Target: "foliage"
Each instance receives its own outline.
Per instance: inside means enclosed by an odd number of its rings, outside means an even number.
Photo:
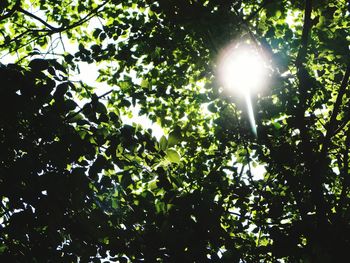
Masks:
[[[4,262],[85,262],[106,260],[120,262],[337,262],[347,255],[350,247],[349,149],[350,145],[349,115],[350,93],[348,86],[350,72],[349,31],[349,2],[340,0],[254,1],[187,0],[163,1],[114,0],[58,1],[17,0],[0,2],[0,55],[15,58],[13,62],[0,67],[0,196],[0,259]],[[261,48],[273,63],[268,88],[254,99],[258,128],[258,139],[251,134],[247,119],[238,101],[223,90],[216,78],[215,69],[220,50],[236,39],[248,40]],[[166,134],[158,140],[138,124],[128,125],[121,120],[136,105],[141,109],[138,113],[161,125]],[[100,71],[95,88],[73,79],[83,62]],[[99,81],[108,84],[110,91],[97,95]],[[264,167],[263,177],[255,176],[254,166]]]

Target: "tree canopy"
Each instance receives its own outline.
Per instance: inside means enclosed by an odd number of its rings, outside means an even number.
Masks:
[[[71,0],[6,0],[0,2],[0,259],[4,262],[294,262],[339,262],[350,253],[350,177],[349,173],[350,123],[350,91],[348,85],[350,73],[350,3],[344,0],[290,0],[272,1],[176,0],[172,1],[106,0],[75,1]],[[251,132],[248,119],[239,99],[225,91],[217,78],[218,56],[233,41],[249,42],[262,52],[270,64],[268,86],[253,98],[257,129],[257,137]],[[166,134],[158,139],[139,123],[126,124],[122,117],[138,114],[160,125]],[[79,67],[86,64],[99,75],[94,85],[85,83],[83,75],[79,80]],[[257,170],[263,171],[262,177],[255,174]],[[110,88],[101,92],[101,85]]]

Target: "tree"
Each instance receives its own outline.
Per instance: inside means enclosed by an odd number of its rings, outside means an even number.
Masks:
[[[187,0],[165,1],[110,0],[100,1],[30,1],[19,0],[0,2],[0,54],[16,56],[14,63],[1,65],[0,112],[0,183],[1,206],[0,259],[5,262],[77,262],[99,262],[103,260],[122,262],[336,262],[347,256],[350,246],[349,149],[350,145],[349,114],[349,3],[342,1],[307,0],[303,1],[193,1]],[[258,128],[258,138],[252,136],[246,118],[233,98],[222,90],[215,73],[217,58],[221,50],[235,39],[247,40],[265,50],[273,65],[268,89],[254,99]],[[137,104],[140,108],[139,113],[160,124],[167,134],[158,140],[138,124],[128,125],[121,120]],[[100,96],[96,94],[96,88],[74,79],[82,62],[99,69],[98,82],[107,83],[111,89]],[[254,165],[265,168],[263,178],[254,177]],[[202,111],[206,106],[210,114]]]

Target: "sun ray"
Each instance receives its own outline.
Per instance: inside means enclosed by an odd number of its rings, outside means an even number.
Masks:
[[[253,106],[251,100],[251,95],[256,93],[266,85],[267,73],[267,63],[259,53],[257,48],[252,45],[239,43],[230,46],[223,51],[219,59],[219,78],[224,88],[227,89],[230,94],[244,98],[246,102],[248,117],[254,135],[257,136],[257,126],[255,120]]]

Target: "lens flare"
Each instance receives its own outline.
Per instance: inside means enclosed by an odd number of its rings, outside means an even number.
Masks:
[[[236,44],[230,46],[224,50],[219,58],[218,69],[219,80],[224,88],[231,94],[241,96],[246,100],[247,110],[253,134],[257,135],[256,125],[254,115],[253,106],[251,102],[251,95],[258,92],[266,86],[267,72],[268,74],[266,62],[253,45],[243,44]]]
[[[219,76],[224,88],[228,89],[230,92],[243,94],[256,92],[263,87],[266,81],[267,72],[267,68],[263,58],[259,54],[257,50],[251,46],[247,45],[236,45],[225,49],[219,61]]]

